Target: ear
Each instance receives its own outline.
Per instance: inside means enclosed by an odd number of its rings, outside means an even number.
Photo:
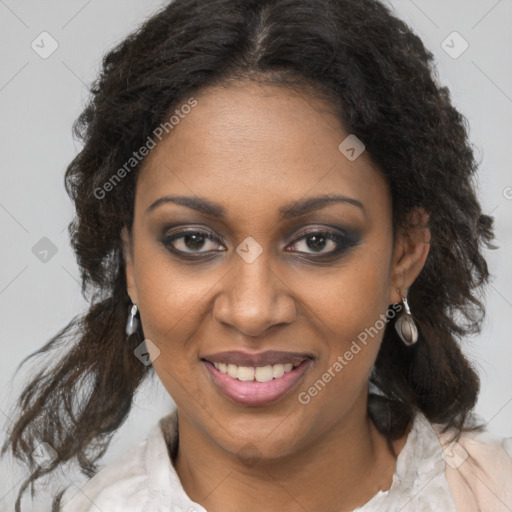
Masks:
[[[132,236],[125,225],[121,231],[121,236],[125,265],[125,271],[127,287],[127,292],[134,304],[138,304],[137,295],[137,291],[134,274],[133,242]]]
[[[420,273],[426,261],[430,247],[431,234],[428,225],[429,215],[423,208],[417,207],[412,209],[408,216],[408,225],[396,233],[393,256],[392,270],[390,288],[390,303],[397,303],[401,301],[401,297],[397,289],[404,295]]]

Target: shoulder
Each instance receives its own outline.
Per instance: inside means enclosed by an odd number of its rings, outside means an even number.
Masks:
[[[71,485],[63,496],[61,508],[62,512],[96,512],[100,510],[107,510],[112,512],[124,510],[126,499],[138,501],[144,498],[144,487],[145,473],[144,461],[147,444],[146,440],[100,471],[80,488],[75,485]]]
[[[485,512],[510,512],[512,508],[512,438],[500,438],[487,431],[481,432],[463,432],[458,440],[454,441],[454,430],[449,430],[444,433],[441,425],[432,425],[443,448],[446,470],[446,477],[457,505],[457,509],[466,512],[478,511]]]
[[[166,427],[174,418],[169,415],[160,419],[150,432],[148,438],[96,474],[80,488],[72,484],[66,491],[62,499],[61,512],[140,512],[151,509],[156,512],[160,510],[168,510],[168,503],[170,499],[171,486],[168,480],[170,461],[162,427]]]

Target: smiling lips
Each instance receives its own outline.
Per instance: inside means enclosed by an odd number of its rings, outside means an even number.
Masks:
[[[271,351],[255,354],[239,351],[227,351],[204,356],[201,360],[209,372],[214,384],[221,392],[232,400],[243,405],[255,406],[268,405],[277,401],[286,395],[298,382],[311,363],[313,358],[311,354],[306,353]]]
[[[253,367],[280,364],[292,363],[293,365],[298,364],[307,359],[313,359],[312,355],[308,353],[304,353],[280,351],[271,350],[259,353],[252,353],[236,350],[219,352],[210,355],[206,355],[201,358],[212,363],[218,363],[233,364],[239,366]]]

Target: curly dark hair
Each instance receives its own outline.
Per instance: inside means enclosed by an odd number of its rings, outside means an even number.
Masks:
[[[97,192],[185,99],[209,86],[244,80],[293,88],[329,101],[347,131],[358,136],[389,182],[392,198],[394,231],[407,228],[407,214],[418,205],[428,212],[432,237],[430,252],[422,272],[411,287],[408,296],[419,330],[420,341],[410,348],[401,343],[390,320],[387,326],[371,380],[381,393],[369,395],[368,413],[379,430],[390,440],[404,434],[416,411],[422,411],[429,420],[461,433],[476,402],[480,386],[478,376],[459,348],[464,335],[479,332],[485,311],[480,292],[490,277],[482,249],[493,246],[493,218],[483,214],[475,192],[476,161],[468,137],[467,121],[452,105],[449,90],[439,85],[432,55],[408,26],[377,0],[175,0],[151,17],[103,58],[102,71],[91,87],[91,99],[72,128],[84,147],[68,166],[65,176],[66,191],[75,203],[76,215],[68,229],[81,273],[82,293],[91,305],[85,315],[77,316],[40,349],[21,361],[20,367],[36,355],[52,354],[52,364],[40,370],[23,391],[16,405],[19,410],[3,448],[30,466],[31,473],[19,490],[15,510],[19,512],[22,494],[34,481],[75,458],[84,474],[91,478],[117,429],[126,421],[136,390],[153,370],[134,357],[134,349],[144,338],[142,326],[127,341],[124,326],[131,301],[127,293],[121,229],[132,226],[135,186],[139,164],[100,200]],[[46,441],[59,455],[47,468],[37,467],[30,455],[39,442]],[[64,490],[53,499],[53,510],[58,511]]]

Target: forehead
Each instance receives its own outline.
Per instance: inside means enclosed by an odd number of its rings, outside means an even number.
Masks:
[[[196,195],[210,198],[227,205],[228,215],[231,209],[241,215],[252,215],[257,210],[276,210],[288,200],[313,195],[339,193],[359,200],[377,208],[389,206],[389,195],[385,178],[365,151],[352,162],[340,151],[339,146],[349,135],[335,115],[327,102],[282,87],[245,83],[236,86],[207,88],[193,98],[197,101],[193,108],[183,110],[169,134],[149,153],[139,173],[136,198],[137,209],[146,209],[153,201],[166,194]]]

